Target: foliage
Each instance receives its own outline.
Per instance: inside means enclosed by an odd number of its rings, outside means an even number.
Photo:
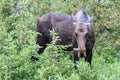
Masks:
[[[120,35],[120,22],[120,8],[119,10],[120,4],[119,6],[120,2],[119,0],[0,0],[0,80],[119,80],[120,78],[120,50]],[[74,13],[80,10],[84,8],[93,19],[93,26],[95,31],[96,39],[95,47],[94,48],[92,64],[91,66],[82,59],[80,59],[80,60],[77,64],[78,69],[76,70],[74,67],[74,63],[72,59],[72,52],[64,51],[64,49],[68,46],[59,45],[59,46],[55,44],[56,40],[59,40],[59,38],[54,31],[51,31],[51,35],[53,35],[53,40],[47,47],[43,53],[43,54],[39,55],[38,56],[37,51],[39,47],[36,43],[36,35],[38,34],[35,30],[36,26],[37,18],[42,15],[48,12],[54,12],[56,11],[62,13],[69,14]],[[37,57],[38,57],[39,61],[33,61],[30,59],[33,55]]]

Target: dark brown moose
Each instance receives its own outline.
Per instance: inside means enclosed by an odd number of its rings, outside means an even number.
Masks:
[[[39,54],[43,52],[43,50],[46,48],[46,44],[51,42],[52,40],[52,36],[50,34],[49,30],[50,30],[54,29],[57,34],[58,32],[58,36],[59,36],[61,40],[56,42],[57,45],[71,45],[71,48],[68,50],[73,50],[74,60],[75,62],[79,60],[79,58],[84,57],[86,61],[90,63],[91,65],[92,55],[92,50],[95,42],[95,38],[94,33],[92,26],[92,20],[84,10],[82,10],[78,12],[74,15],[70,15],[62,14],[54,12],[51,12],[44,15],[38,19],[37,26],[37,32],[41,33],[37,35],[37,44],[43,47],[41,48],[40,48],[38,52]]]

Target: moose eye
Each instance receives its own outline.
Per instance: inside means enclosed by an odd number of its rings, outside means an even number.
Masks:
[[[78,35],[75,31],[75,35],[77,38]]]
[[[86,33],[85,37],[88,38],[88,33]]]

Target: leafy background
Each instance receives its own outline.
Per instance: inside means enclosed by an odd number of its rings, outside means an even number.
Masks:
[[[0,0],[0,80],[120,80],[120,8],[120,1],[118,0]],[[43,54],[39,55],[38,56],[37,51],[39,47],[36,43],[36,36],[38,33],[34,30],[36,30],[36,26],[37,18],[49,12],[57,12],[67,14],[75,13],[80,10],[84,10],[83,9],[87,11],[89,15],[93,18],[93,26],[95,33],[96,38],[96,42],[94,48],[92,64],[90,67],[82,58],[78,63],[78,68],[76,71],[74,68],[74,64],[72,60],[70,57],[72,53],[72,52],[65,51],[61,50],[67,46],[57,46],[54,42],[59,39],[55,32],[52,32],[54,39],[48,46],[45,50]],[[30,58],[33,55],[39,58],[39,61],[31,61]],[[56,56],[61,56],[58,60]]]

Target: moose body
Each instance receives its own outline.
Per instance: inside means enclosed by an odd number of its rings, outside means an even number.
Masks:
[[[93,29],[91,25],[91,19],[84,10],[82,10],[78,12],[77,11],[76,15],[72,15],[72,16],[70,15],[62,14],[54,12],[48,13],[39,18],[37,24],[37,32],[41,33],[37,35],[37,39],[36,43],[41,46],[43,47],[41,48],[40,48],[38,52],[39,54],[43,52],[43,51],[46,47],[46,44],[51,42],[52,40],[52,36],[50,34],[49,30],[50,30],[54,29],[57,34],[58,32],[58,36],[59,36],[61,40],[56,42],[57,45],[68,45],[72,44],[72,45],[69,49],[69,50],[73,50],[74,60],[75,62],[79,60],[79,58],[84,57],[86,61],[90,63],[91,65],[92,55],[92,50],[95,42],[95,38]]]

